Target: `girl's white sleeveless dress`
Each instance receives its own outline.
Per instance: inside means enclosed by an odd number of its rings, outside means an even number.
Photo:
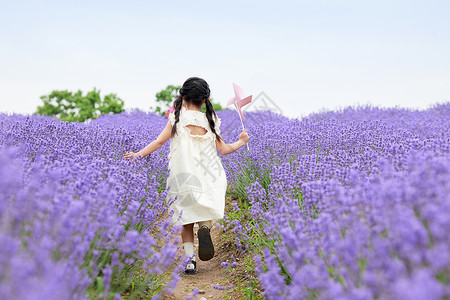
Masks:
[[[221,219],[224,215],[225,197],[227,181],[224,169],[216,148],[216,137],[211,130],[205,113],[191,110],[181,110],[179,120],[176,126],[176,133],[170,142],[169,165],[169,175],[166,185],[168,192],[167,201],[175,200],[170,206],[169,211],[173,210],[172,223],[176,225],[182,225],[204,221]],[[205,135],[192,135],[187,125],[193,125],[205,128],[207,132]],[[219,135],[221,119],[217,117],[215,121],[215,130]],[[170,113],[168,118],[173,126],[175,120],[174,113]]]

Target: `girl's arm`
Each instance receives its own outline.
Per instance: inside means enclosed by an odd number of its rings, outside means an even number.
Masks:
[[[249,141],[249,137],[246,131],[247,130],[242,130],[242,131],[239,136],[239,140],[237,142],[230,144],[226,144],[222,138],[219,142],[216,138],[216,146],[219,151],[222,155],[226,155],[231,153],[237,150],[243,146]]]
[[[168,121],[166,126],[164,129],[157,138],[157,139],[153,141],[143,149],[136,153],[131,152],[127,152],[123,155],[126,159],[132,157],[133,162],[137,156],[142,155],[143,158],[144,157],[152,153],[161,147],[166,141],[170,139],[171,136],[172,126],[170,121]]]

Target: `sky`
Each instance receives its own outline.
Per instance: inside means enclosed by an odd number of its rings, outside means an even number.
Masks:
[[[0,112],[30,114],[41,104],[40,96],[48,94],[53,90],[91,91],[94,87],[101,90],[102,95],[114,93],[124,100],[126,109],[138,108],[147,112],[154,104],[155,94],[169,85],[180,85],[191,76],[203,77],[210,86],[212,99],[224,105],[234,95],[232,82],[243,88],[246,95],[257,95],[263,91],[279,107],[283,115],[294,118],[305,116],[309,113],[367,104],[385,107],[427,108],[434,104],[450,101],[450,1],[357,0],[257,1],[84,1],[0,1]]]

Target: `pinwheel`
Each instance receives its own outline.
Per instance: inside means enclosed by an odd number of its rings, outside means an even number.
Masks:
[[[244,98],[243,97],[244,94],[243,89],[234,83],[233,82],[233,87],[235,94],[235,96],[228,101],[227,106],[234,104],[239,114],[240,119],[242,126],[243,130],[244,128],[243,120],[241,119],[245,119],[241,109],[244,106],[248,104],[252,101],[252,95],[248,96]],[[247,149],[249,149],[248,144],[247,145]]]
[[[241,120],[242,126],[244,127],[242,122],[242,118],[245,119],[241,109],[244,106],[250,103],[252,99],[252,95],[251,95],[247,97],[243,98],[243,89],[234,83],[233,82],[233,87],[235,94],[235,96],[228,101],[227,106],[229,106],[232,104],[234,104],[239,113]]]

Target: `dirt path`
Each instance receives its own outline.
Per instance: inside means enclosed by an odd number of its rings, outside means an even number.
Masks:
[[[226,269],[221,266],[221,263],[229,258],[227,253],[222,246],[223,240],[220,233],[220,229],[213,227],[211,230],[211,235],[215,249],[215,255],[210,261],[202,261],[197,258],[197,265],[198,273],[194,275],[182,275],[182,277],[175,289],[172,295],[164,295],[163,299],[168,300],[178,300],[185,299],[197,288],[200,293],[194,298],[198,300],[205,299],[224,299],[225,297],[229,299],[230,296],[229,292],[220,290],[214,288],[214,285],[221,286],[227,286],[227,279],[230,275],[227,273]],[[195,227],[194,230],[195,234],[194,241],[194,252],[198,254],[198,241],[196,233],[199,227]]]

